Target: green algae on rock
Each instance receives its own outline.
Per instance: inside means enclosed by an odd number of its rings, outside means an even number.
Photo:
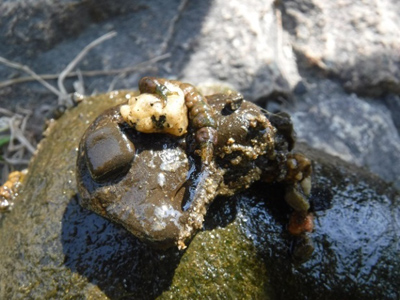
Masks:
[[[214,229],[208,232],[200,232],[181,259],[180,263],[175,271],[171,286],[168,291],[164,292],[158,299],[233,299],[239,297],[243,297],[247,299],[273,299],[273,290],[269,285],[269,280],[267,274],[266,268],[251,241],[240,230],[240,224],[241,220],[237,219],[226,227]],[[225,255],[219,255],[222,250]],[[226,284],[229,282],[234,282],[234,284]]]
[[[2,242],[0,277],[1,281],[0,297],[6,299],[16,298],[33,299],[66,299],[72,297],[102,299],[118,297],[137,297],[143,299],[155,297],[168,288],[181,255],[177,250],[158,252],[141,243],[128,232],[91,212],[81,208],[79,204],[74,173],[78,144],[83,132],[96,116],[109,107],[126,101],[126,97],[130,92],[116,92],[86,99],[77,107],[65,113],[61,118],[50,125],[36,155],[30,165],[30,172],[25,181],[24,188],[19,197],[18,205],[5,220],[0,232],[0,238]]]
[[[121,227],[79,206],[74,172],[78,143],[84,131],[99,113],[123,100],[126,91],[88,98],[51,125],[30,166],[23,190],[16,201],[16,205],[4,221],[0,230],[0,299],[113,299],[117,298],[138,299],[185,299],[202,295],[213,295],[219,289],[218,297],[228,299],[234,297],[266,299],[320,299],[321,295],[326,299],[399,299],[397,284],[400,280],[399,235],[399,193],[375,176],[321,152],[303,149],[314,161],[313,187],[311,191],[311,204],[315,211],[316,230],[314,234],[316,248],[314,256],[305,264],[295,265],[289,256],[290,240],[286,231],[288,207],[282,200],[285,191],[278,185],[257,184],[244,193],[228,198],[219,198],[212,204],[205,218],[204,230],[194,237],[185,253],[173,249],[157,251],[142,243]]]
[[[69,291],[78,295],[94,290],[87,279],[72,273],[69,268],[64,265],[65,259],[63,254],[62,235],[62,220],[68,203],[76,196],[75,169],[76,154],[80,137],[94,117],[105,109],[121,101],[116,92],[86,99],[78,107],[66,112],[59,120],[51,122],[45,133],[46,138],[39,144],[37,153],[32,160],[29,167],[30,173],[24,180],[23,189],[18,197],[18,203],[3,222],[0,232],[1,239],[5,246],[2,252],[0,274],[2,287],[0,289],[2,299],[55,298]],[[66,277],[61,279],[58,274]]]

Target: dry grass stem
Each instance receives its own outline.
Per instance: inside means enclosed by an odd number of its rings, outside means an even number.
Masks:
[[[64,86],[64,81],[67,76],[76,66],[90,50],[105,41],[116,36],[117,32],[110,32],[100,37],[89,44],[71,61],[63,71],[59,74],[57,84],[60,91],[62,95],[66,95],[68,94]],[[59,97],[59,104],[63,104],[64,101],[68,101],[68,98],[64,96],[64,97],[60,96],[62,97]]]
[[[3,144],[1,148],[1,156],[0,165],[2,165],[1,178],[0,177],[1,182],[6,182],[9,173],[15,169],[26,168],[29,162],[29,160],[36,148],[36,142],[32,135],[29,132],[28,125],[28,121],[32,113],[30,110],[19,108],[17,113],[8,110],[0,107],[1,120],[3,120],[1,131],[1,138],[9,139],[8,144]]]
[[[130,67],[118,69],[105,70],[101,70],[83,71],[82,70],[74,72],[70,72],[66,77],[67,78],[80,76],[77,74],[80,72],[82,76],[86,77],[105,76],[116,75],[124,73],[127,74],[139,70],[148,65],[165,59],[170,57],[170,53],[165,53],[167,54],[160,55],[150,59],[142,62]],[[13,85],[26,82],[37,81],[36,77],[29,76],[25,77],[21,77],[8,80],[0,82],[0,88],[2,88]],[[58,78],[60,74],[37,74],[43,79],[50,80],[54,80]]]
[[[0,82],[0,88],[2,88],[20,83],[32,81],[37,81],[58,97],[58,104],[68,107],[73,106],[72,99],[68,94],[64,85],[65,79],[71,77],[78,77],[77,83],[75,81],[74,87],[79,94],[84,94],[84,77],[117,75],[119,78],[129,73],[139,70],[143,70],[155,63],[170,57],[169,53],[163,54],[152,58],[130,67],[110,70],[73,71],[86,54],[92,49],[101,43],[115,36],[117,32],[110,32],[93,41],[82,50],[65,68],[60,74],[43,74],[39,75],[27,66],[4,58],[0,56],[0,63],[15,69],[21,70],[31,76],[16,78]],[[32,111],[19,107],[16,113],[0,106],[0,137],[3,141],[0,150],[0,164],[1,168],[0,177],[1,182],[5,182],[9,173],[17,169],[26,168],[32,155],[35,151],[37,142],[29,128],[28,121],[32,115]],[[176,19],[171,24],[166,44],[173,33]],[[58,89],[45,80],[57,80]],[[42,111],[50,111],[53,107],[43,105]],[[182,11],[188,0],[182,0],[180,10]]]
[[[43,85],[48,89],[59,97],[62,97],[62,94],[58,90],[43,79],[37,74],[27,66],[14,62],[8,60],[2,57],[0,57],[0,63],[2,63],[12,68],[21,70],[31,75],[33,79],[39,82]]]

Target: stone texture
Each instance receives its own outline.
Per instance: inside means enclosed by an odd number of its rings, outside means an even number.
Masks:
[[[117,89],[136,87],[138,79],[145,74],[185,79],[195,84],[207,82],[225,81],[246,93],[248,98],[253,99],[276,89],[290,92],[290,86],[281,69],[288,74],[293,74],[289,79],[296,76],[294,60],[289,64],[283,65],[278,59],[281,55],[277,25],[276,14],[271,1],[261,3],[254,0],[245,4],[240,1],[206,1],[199,3],[175,0],[166,2],[160,1],[100,1],[66,1],[6,2],[0,3],[1,30],[0,41],[0,54],[10,59],[29,65],[38,73],[58,73],[77,55],[82,48],[101,35],[112,30],[118,31],[118,36],[92,50],[79,66],[81,70],[100,69],[112,69],[132,66],[161,54],[170,53],[170,57],[157,64],[143,67],[135,72],[117,79],[112,86]],[[2,89],[0,105],[4,105],[6,99],[16,101],[24,95],[29,95],[27,104],[31,107],[50,102],[53,96],[39,85],[25,84]],[[86,93],[107,91],[114,76],[85,78]],[[22,73],[0,66],[0,77],[6,79],[10,76],[18,76]],[[68,91],[73,93],[72,80],[67,80]]]
[[[388,109],[390,110],[391,116],[395,126],[396,126],[398,132],[400,133],[400,97],[396,95],[391,94],[386,97],[384,101]]]
[[[182,77],[195,84],[220,81],[229,83],[244,93],[250,100],[261,96],[270,94],[275,90],[289,92],[291,87],[289,82],[295,78],[297,70],[294,64],[293,57],[291,62],[283,64],[281,58],[283,54],[280,41],[283,37],[279,36],[282,32],[278,27],[277,17],[271,1],[254,1],[244,3],[240,1],[215,1],[211,7],[204,21],[198,37],[193,37],[191,44],[196,45],[187,63],[180,73]],[[292,76],[283,76],[285,72]],[[175,41],[180,42],[179,38]]]
[[[299,266],[290,257],[291,238],[286,230],[289,208],[284,201],[284,188],[278,185],[257,184],[246,192],[227,199],[217,199],[208,211],[203,230],[193,238],[186,251],[180,252],[175,248],[165,251],[157,251],[145,245],[122,228],[79,206],[74,172],[78,145],[83,131],[94,118],[108,106],[118,103],[119,98],[103,95],[96,98],[90,98],[65,114],[51,125],[32,162],[22,190],[17,199],[14,208],[2,221],[0,233],[0,299],[156,299],[242,298],[247,299],[319,299],[323,294],[325,299],[398,299],[399,293],[397,284],[400,279],[399,234],[400,194],[373,175],[322,152],[301,145],[296,149],[305,153],[313,160],[313,187],[311,193],[311,201],[315,216],[316,230],[312,235],[316,249],[310,260]]]
[[[321,72],[340,79],[347,90],[356,92],[362,95],[375,96],[384,94],[389,91],[400,94],[400,26],[397,20],[400,18],[400,7],[396,0],[379,0],[365,1],[361,0],[355,1],[351,0],[331,1],[303,0],[298,1],[290,0],[281,1],[283,13],[283,27],[291,33],[294,48],[300,64],[314,67]]]
[[[325,152],[339,157],[351,163],[365,167],[389,181],[394,183],[400,189],[400,174],[397,168],[400,163],[400,138],[395,125],[392,121],[391,111],[381,102],[363,99],[354,94],[346,94],[341,87],[329,80],[319,80],[318,84],[310,85],[307,93],[296,98],[299,102],[295,109],[292,109],[292,117],[298,138],[312,146]],[[396,105],[395,98],[392,105]]]

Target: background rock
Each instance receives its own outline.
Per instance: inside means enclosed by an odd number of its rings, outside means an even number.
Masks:
[[[319,80],[318,83],[309,87],[308,93],[296,97],[298,102],[295,109],[289,109],[298,135],[298,139],[307,142],[310,146],[339,157],[351,163],[365,167],[389,181],[394,182],[396,186],[400,188],[400,174],[396,166],[400,165],[400,142],[398,130],[392,121],[391,111],[395,112],[399,110],[391,110],[385,106],[383,101],[379,102],[371,99],[364,99],[354,94],[346,94],[339,85],[329,80]]]
[[[283,27],[291,33],[293,45],[299,59],[299,63],[314,67],[320,72],[328,74],[341,80],[345,88],[363,95],[376,96],[389,92],[400,93],[399,85],[400,81],[400,51],[400,27],[397,21],[400,16],[400,8],[397,2],[392,0],[355,1],[349,0],[329,2],[324,2],[313,0],[282,0],[281,4],[283,15]]]
[[[282,26],[290,35],[290,41],[296,56],[298,69],[302,79],[294,90],[293,99],[296,105],[286,108],[292,114],[299,138],[317,148],[337,156],[345,160],[367,168],[400,188],[400,179],[397,167],[400,157],[400,143],[398,121],[399,108],[398,101],[400,73],[400,51],[398,23],[400,12],[397,1],[354,1],[324,2],[309,0],[285,0],[278,3],[282,13]]]

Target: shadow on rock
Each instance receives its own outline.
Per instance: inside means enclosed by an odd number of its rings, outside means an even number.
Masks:
[[[71,198],[62,219],[62,242],[65,259],[64,264],[73,271],[85,277],[92,283],[100,288],[110,299],[127,297],[141,299],[154,299],[170,286],[173,275],[183,253],[174,248],[163,251],[154,250],[140,241],[121,227],[81,207],[78,202],[77,196]]]
[[[179,264],[181,259],[185,252],[179,250],[175,247],[165,250],[156,250],[142,242],[122,227],[109,221],[102,217],[80,206],[77,195],[70,199],[62,219],[62,242],[65,258],[64,263],[72,272],[76,272],[85,277],[92,283],[100,288],[110,299],[123,298],[154,299],[170,287],[175,271]],[[237,214],[237,202],[227,198],[218,198],[209,209],[204,225],[205,230],[210,231],[218,227],[225,227],[235,219]]]

